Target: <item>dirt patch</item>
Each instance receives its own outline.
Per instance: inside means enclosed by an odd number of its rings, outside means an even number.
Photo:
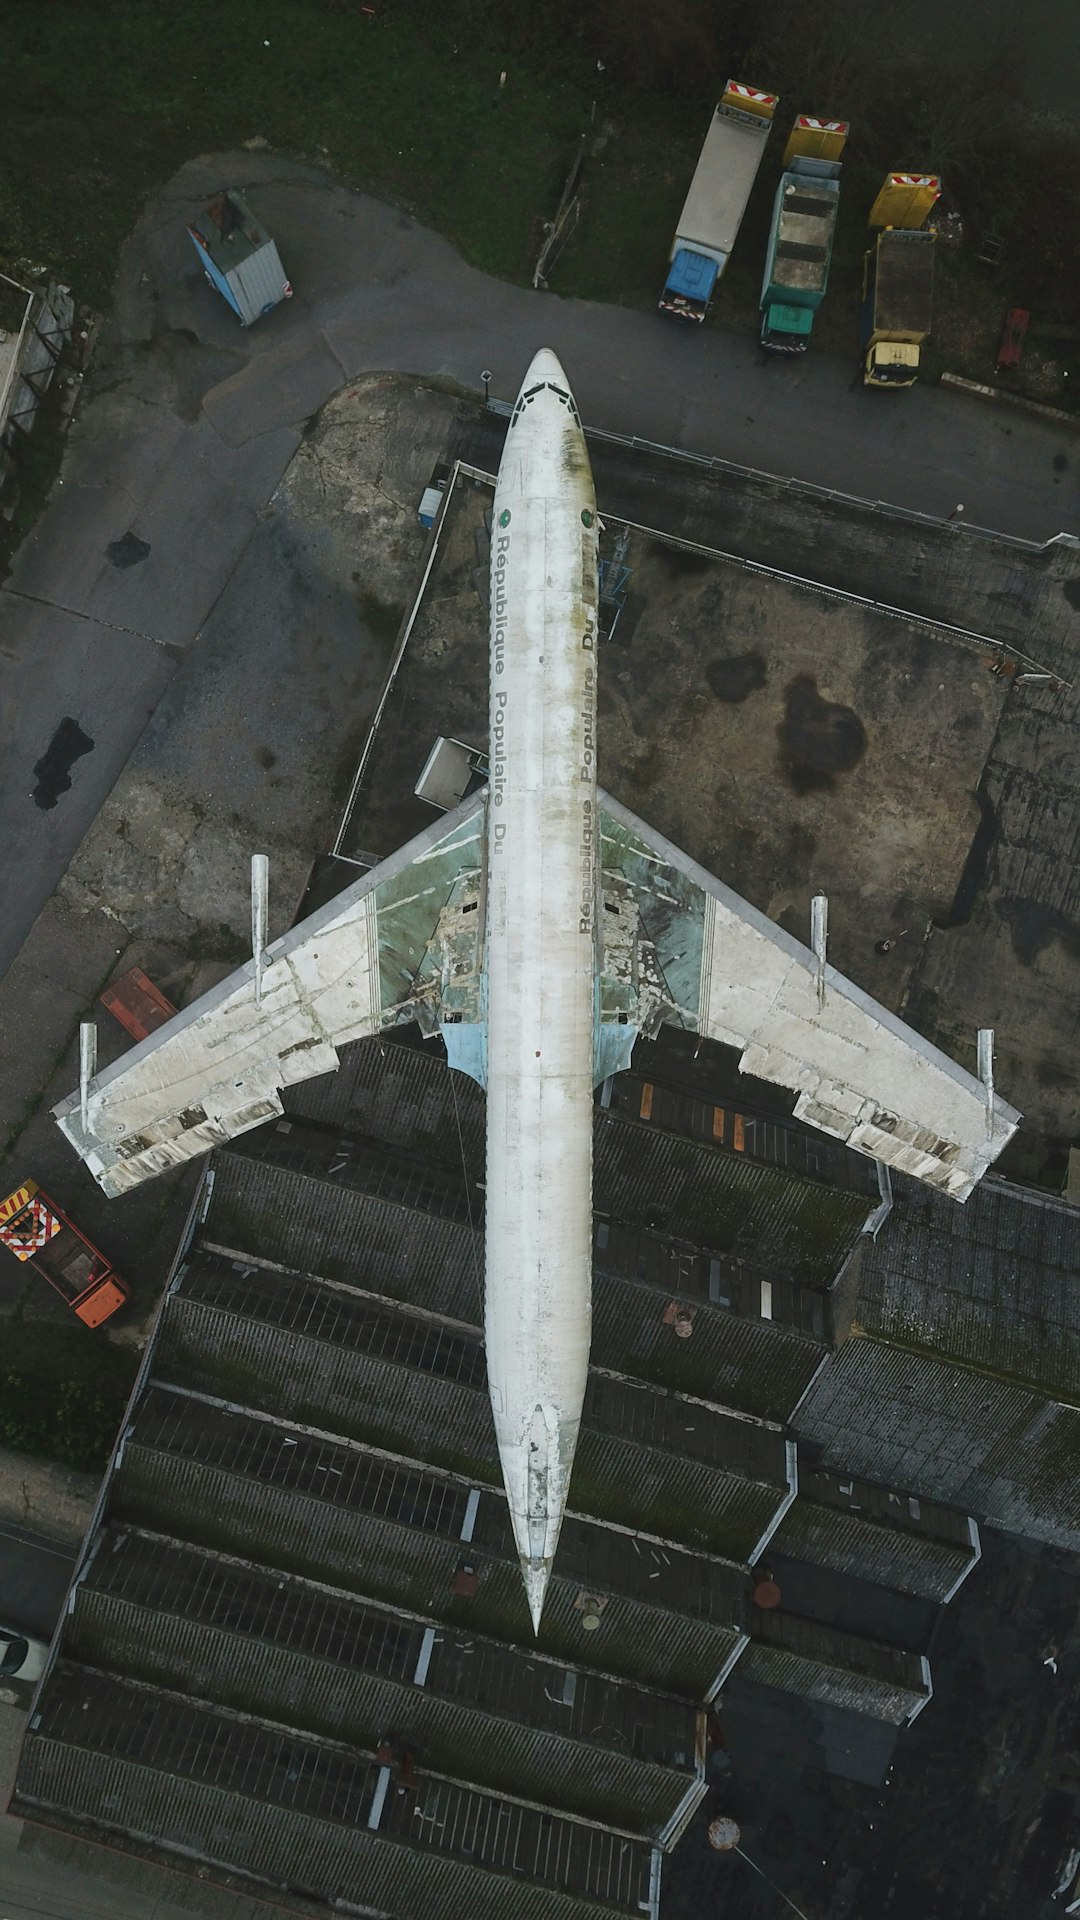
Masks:
[[[751,651],[742,654],[715,658],[706,664],[705,673],[710,689],[717,698],[729,704],[741,704],[750,694],[763,688],[767,678],[766,664],[760,653]]]
[[[835,774],[850,772],[862,758],[866,747],[866,733],[858,714],[850,707],[821,697],[814,675],[802,673],[789,685],[785,697],[785,717],[778,731],[786,776],[797,795],[816,790],[832,790]]]

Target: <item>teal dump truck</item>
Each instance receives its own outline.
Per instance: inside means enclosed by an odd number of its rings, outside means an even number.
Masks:
[[[761,294],[761,345],[771,352],[800,353],[809,345],[814,317],[826,293],[839,204],[840,161],[795,156],[782,177],[776,195]]]

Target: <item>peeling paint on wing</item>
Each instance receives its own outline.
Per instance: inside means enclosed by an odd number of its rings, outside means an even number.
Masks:
[[[90,1087],[87,1134],[83,1135],[79,1097],[74,1095],[55,1109],[59,1124],[108,1195],[115,1195],[281,1113],[280,1091],[294,1082],[337,1069],[338,1047],[417,1013],[394,965],[403,954],[426,952],[440,905],[453,893],[463,859],[475,870],[478,820],[483,814],[483,796],[475,796],[269,949],[260,1008],[255,1005],[253,965],[247,964],[96,1078]],[[416,860],[423,860],[430,884],[418,893],[414,873]]]

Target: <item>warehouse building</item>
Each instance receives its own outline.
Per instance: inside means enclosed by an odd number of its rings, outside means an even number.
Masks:
[[[12,1811],[118,1848],[272,1890],[285,1904],[423,1915],[531,1913],[565,1917],[658,1913],[663,1861],[713,1786],[726,1680],[786,1693],[896,1733],[931,1697],[924,1627],[978,1559],[978,1533],[964,1514],[814,1469],[802,1475],[789,1417],[827,1359],[845,1273],[885,1211],[874,1165],[739,1096],[735,1081],[711,1102],[686,1044],[647,1046],[641,1068],[603,1089],[596,1106],[595,1333],[589,1391],[571,1501],[538,1643],[526,1611],[487,1412],[480,1316],[483,1098],[409,1033],[351,1048],[339,1074],[294,1090],[287,1118],[214,1155],[202,1183],[24,1747]]]

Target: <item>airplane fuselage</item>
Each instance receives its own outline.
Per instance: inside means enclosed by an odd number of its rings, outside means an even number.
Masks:
[[[491,541],[490,754],[485,955],[487,1010],[487,1152],[485,1326],[490,1394],[509,1506],[535,1625],[554,1556],[581,1417],[591,1336],[592,1114],[598,831],[596,784],[597,525],[594,489],[584,437],[566,379],[554,354],[542,350],[530,366],[509,427],[495,492]]]

